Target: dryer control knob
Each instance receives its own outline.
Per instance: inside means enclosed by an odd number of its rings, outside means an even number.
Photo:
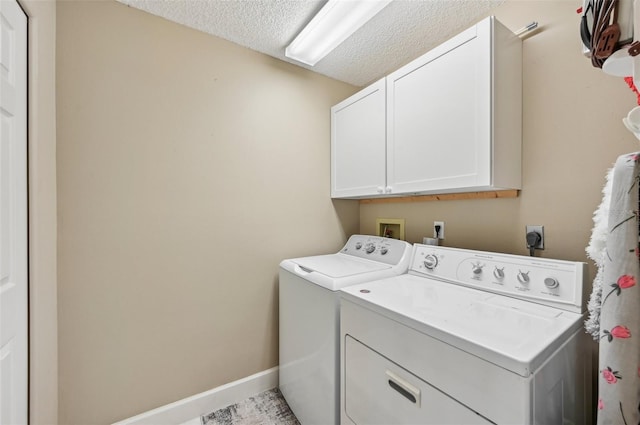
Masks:
[[[373,243],[369,243],[365,246],[365,250],[367,254],[370,254],[375,251],[375,245]]]
[[[361,242],[357,242],[355,246],[356,251],[357,250],[360,250],[362,248],[362,244]]]
[[[504,272],[504,268],[505,267],[501,268],[496,267],[493,272],[493,273],[496,278],[500,280],[504,279],[505,275]]]
[[[429,254],[425,256],[424,264],[425,266],[428,270],[434,270],[438,263],[438,260],[436,256],[432,254]]]
[[[478,275],[482,273],[482,268],[485,266],[479,263],[477,263],[472,265],[472,270],[473,274]]]
[[[528,284],[530,279],[529,278],[529,272],[525,272],[519,271],[517,277],[517,278],[519,282],[524,284]]]
[[[550,289],[554,289],[558,287],[559,286],[559,282],[554,278],[548,277],[550,278],[545,278],[544,281],[545,286]]]
[[[381,255],[386,255],[388,252],[388,248],[386,247],[381,247],[380,251]]]

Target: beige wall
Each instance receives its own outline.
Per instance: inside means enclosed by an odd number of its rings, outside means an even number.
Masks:
[[[29,346],[30,356],[29,406],[30,424],[53,424],[57,422],[58,406],[56,269],[56,153],[55,66],[56,0],[21,0],[20,2],[28,17],[29,105],[28,153],[29,183]]]
[[[590,61],[582,56],[578,30],[579,16],[575,11],[582,1],[507,1],[493,12],[497,18],[514,31],[535,19],[541,24],[541,31],[523,41],[523,189],[517,199],[447,201],[382,205],[378,204],[360,205],[360,231],[366,233],[375,232],[375,218],[406,218],[407,241],[420,242],[423,236],[432,236],[433,220],[445,220],[446,238],[443,245],[448,246],[523,254],[527,253],[524,237],[526,224],[541,224],[545,226],[545,250],[537,254],[544,257],[586,261],[584,249],[588,242],[592,225],[592,213],[600,201],[605,172],[620,154],[638,150],[639,143],[624,127],[620,119],[635,105],[635,97],[621,78],[610,77],[591,67]]]
[[[358,231],[358,203],[329,200],[329,107],[354,92],[355,88],[114,2],[60,1],[57,10],[58,202],[58,263],[60,424],[109,423],[272,367],[278,364],[277,327],[277,263],[288,257],[336,251],[348,235]]]

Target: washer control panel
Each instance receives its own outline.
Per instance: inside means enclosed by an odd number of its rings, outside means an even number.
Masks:
[[[364,235],[352,235],[349,239],[346,244],[340,252],[346,254],[390,264],[398,264],[405,256],[410,255],[410,250],[412,249],[412,245],[404,241],[388,238]]]
[[[409,273],[430,277],[442,281],[533,301],[575,312],[582,312],[584,281],[586,274],[586,263],[577,262],[459,249],[427,245],[415,244],[413,257]]]

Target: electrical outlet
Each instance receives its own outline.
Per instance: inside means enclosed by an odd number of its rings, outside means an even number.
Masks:
[[[539,243],[534,246],[533,248],[541,250],[544,250],[544,226],[542,225],[526,225],[526,229],[525,240],[526,242],[526,234],[527,234],[531,232],[535,232],[539,234],[541,238]]]
[[[445,238],[445,232],[444,234],[445,227],[445,223],[442,221],[434,221],[433,235],[435,235],[432,237],[442,240],[446,239]],[[439,231],[439,233],[436,229],[436,226],[440,226]]]

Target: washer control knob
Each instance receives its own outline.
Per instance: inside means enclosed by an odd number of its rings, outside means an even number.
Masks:
[[[365,250],[367,254],[370,254],[375,251],[375,245],[373,243],[369,243],[365,246]]]
[[[355,246],[356,251],[357,250],[360,250],[362,248],[362,244],[361,242],[357,242]]]
[[[476,264],[472,264],[472,270],[473,274],[478,275],[479,275],[482,273],[482,269],[484,266],[483,264],[477,263]]]
[[[529,272],[525,272],[519,271],[517,277],[517,278],[519,282],[524,284],[528,284],[530,279],[529,278]]]
[[[429,254],[425,256],[424,264],[425,266],[428,270],[434,270],[438,263],[438,261],[437,257],[433,254]]]
[[[495,277],[495,278],[500,280],[504,279],[505,276],[504,271],[504,266],[503,268],[499,268],[496,266],[493,272],[493,274]]]
[[[550,289],[554,289],[558,287],[559,286],[559,282],[554,278],[549,277],[544,279],[544,283],[546,287]]]
[[[380,251],[381,255],[386,255],[388,252],[388,248],[386,247],[381,247]]]

